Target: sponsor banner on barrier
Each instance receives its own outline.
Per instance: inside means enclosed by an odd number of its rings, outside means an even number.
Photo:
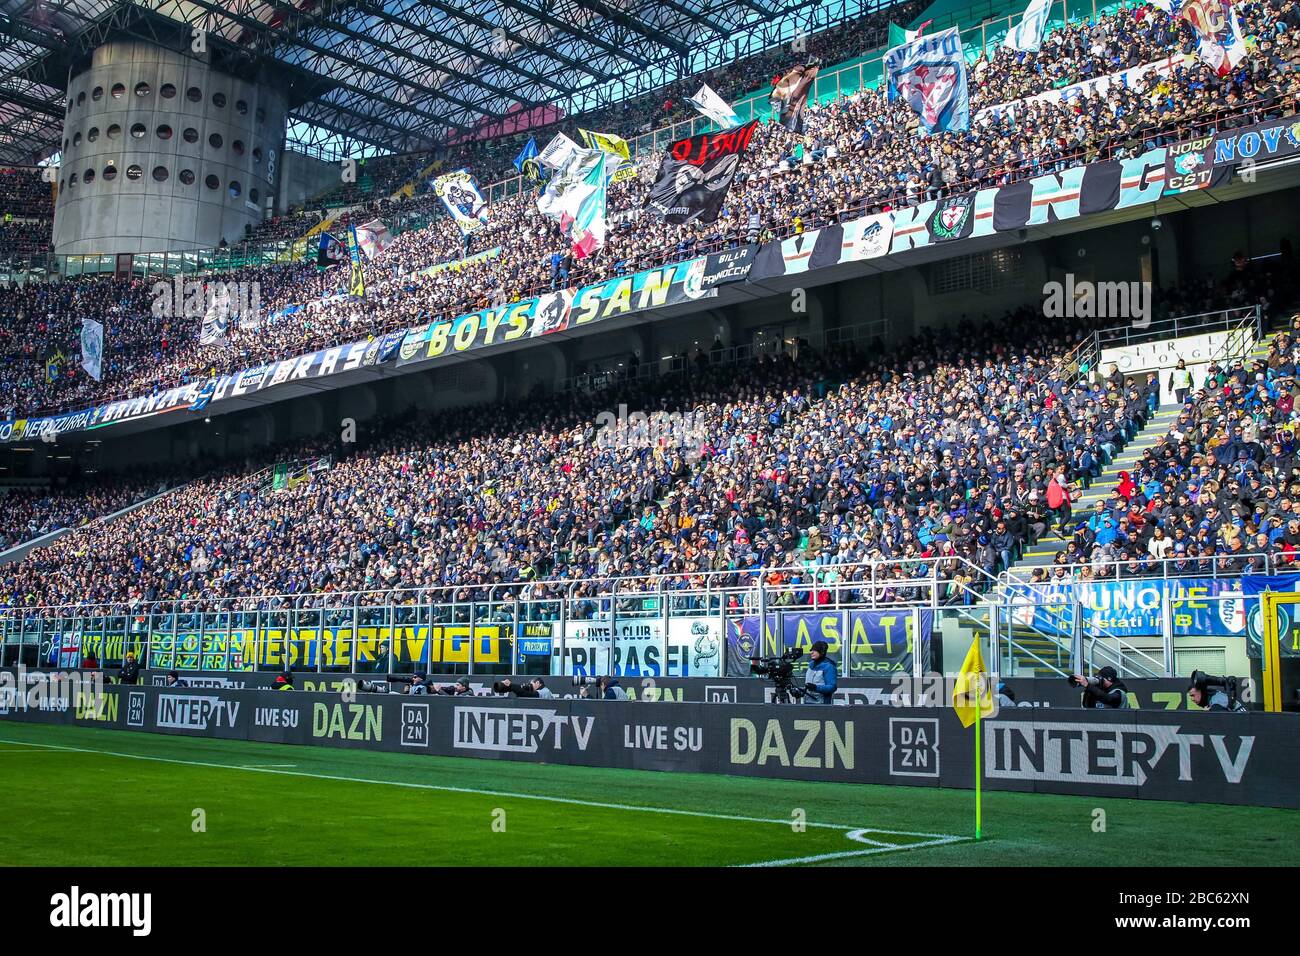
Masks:
[[[849,673],[844,675],[911,673],[918,635],[913,633],[913,614],[911,609],[861,610],[785,611],[769,613],[761,636],[756,615],[729,620],[727,637],[728,673],[748,674],[750,658],[778,655],[791,648],[797,648],[807,654],[815,641],[824,640],[828,646],[828,655],[842,667],[844,643],[849,653]],[[929,640],[934,622],[933,610],[922,610],[920,614],[922,670],[928,669]],[[805,660],[796,663],[796,671]]]
[[[713,677],[721,673],[721,625],[716,618],[670,618],[666,632],[661,618],[626,618],[618,617],[612,630],[608,619],[564,622],[563,644],[553,643],[551,673],[563,676],[595,676],[606,674],[623,677],[688,677],[692,676]]]
[[[872,707],[855,710],[774,705],[634,702],[427,697],[361,694],[351,701],[336,694],[237,690],[185,691],[109,686],[101,703],[74,707],[65,696],[43,707],[13,706],[22,699],[11,691],[0,702],[0,719],[114,728],[168,734],[614,768],[716,773],[799,780],[971,788],[976,777],[972,730],[963,728],[950,707]],[[1071,713],[1005,709],[984,723],[980,758],[986,789],[1211,803],[1300,808],[1300,795],[1290,773],[1298,752],[1290,722],[1284,715],[1087,711]]]
[[[758,245],[751,244],[717,253],[708,254],[699,285],[708,290],[727,283],[742,281],[748,278],[758,250]]]
[[[1174,637],[1195,635],[1246,636],[1249,622],[1240,578],[1142,578],[1081,584],[1014,585],[1008,588],[1014,622],[1057,634],[1071,634],[1076,600],[1080,611],[1080,623],[1086,635],[1106,634],[1120,637],[1157,636],[1162,633],[1161,624],[1165,597],[1170,601]]]

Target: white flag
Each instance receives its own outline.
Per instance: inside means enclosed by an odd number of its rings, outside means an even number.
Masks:
[[[81,335],[81,364],[86,373],[97,382],[102,380],[103,324],[93,319],[84,318],[82,322]]]
[[[565,168],[571,161],[575,153],[581,150],[578,144],[562,133],[558,133],[537,156],[538,162],[553,169],[558,170]]]
[[[704,116],[712,121],[722,129],[727,129],[741,124],[740,119],[726,102],[708,85],[704,84],[693,97],[688,97],[688,101]]]
[[[551,218],[560,221],[566,210],[566,195],[582,185],[591,169],[604,158],[605,153],[596,149],[585,149],[575,146],[565,167],[557,168],[536,203],[539,211]]]
[[[1053,0],[1031,0],[1020,23],[1009,31],[1004,42],[1004,46],[1023,52],[1036,52],[1040,49],[1045,32],[1051,7]]]

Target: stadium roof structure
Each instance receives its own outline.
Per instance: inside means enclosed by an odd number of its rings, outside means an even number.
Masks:
[[[705,70],[891,4],[895,0],[0,0],[0,162],[27,163],[52,155],[60,142],[67,79],[99,46],[114,39],[141,39],[188,52],[192,29],[204,30],[213,64],[237,75],[269,77],[290,95],[290,145],[330,158],[373,152],[404,152],[493,133],[511,116],[540,123],[615,104]]]

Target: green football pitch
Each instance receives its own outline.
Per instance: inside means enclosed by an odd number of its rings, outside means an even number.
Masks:
[[[11,865],[711,865],[1070,865],[1116,852],[1132,864],[1186,866],[1190,858],[1219,858],[1245,865],[1288,865],[1300,840],[1300,811],[986,792],[983,841],[972,840],[974,797],[971,791],[799,782],[710,775],[611,770],[228,741],[8,722],[0,726],[0,863]]]

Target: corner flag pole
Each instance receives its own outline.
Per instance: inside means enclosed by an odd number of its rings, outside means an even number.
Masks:
[[[982,785],[981,734],[981,718],[982,704],[981,693],[984,676],[982,672],[977,676],[976,686],[975,732],[974,736],[975,744],[975,789],[976,795],[975,840],[982,840]]]

